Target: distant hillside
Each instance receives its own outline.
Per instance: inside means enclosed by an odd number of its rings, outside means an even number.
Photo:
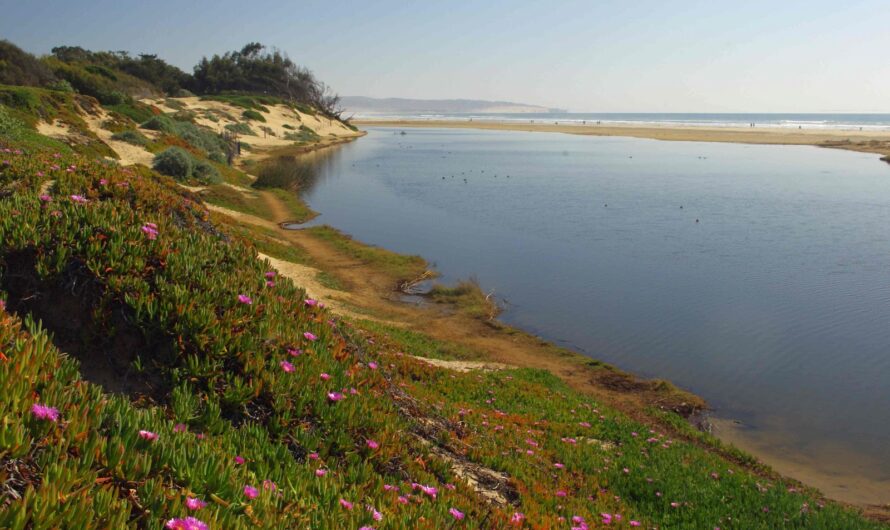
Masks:
[[[472,100],[463,99],[433,100],[398,98],[375,98],[359,96],[342,96],[340,103],[346,115],[353,114],[446,114],[469,113],[531,113],[556,112],[562,110],[526,104],[502,101]]]

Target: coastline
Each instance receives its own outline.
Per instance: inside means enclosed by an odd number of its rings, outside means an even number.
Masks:
[[[363,119],[351,121],[358,126],[400,127],[409,128],[465,128],[487,130],[561,133],[596,136],[621,136],[669,141],[719,142],[752,144],[793,145],[808,145],[831,148],[836,148],[877,154],[890,158],[890,131],[867,131],[812,129],[793,129],[774,127],[715,127],[664,125],[606,125],[550,122],[546,123],[537,120],[533,123],[514,121],[482,120],[423,120],[411,119],[387,120]]]
[[[766,477],[782,477],[799,486],[817,488],[827,497],[839,502],[858,506],[875,518],[887,517],[887,509],[876,496],[883,483],[849,473],[825,473],[804,462],[782,454],[781,450],[734,426],[731,419],[717,417],[701,419],[699,412],[708,408],[701,398],[661,380],[645,380],[492,319],[472,314],[459,300],[439,304],[427,298],[419,304],[405,303],[395,286],[397,278],[379,263],[369,262],[348,248],[370,249],[385,255],[407,257],[357,241],[333,228],[323,237],[313,230],[286,228],[290,220],[288,211],[269,191],[259,191],[259,195],[267,204],[272,217],[262,218],[216,206],[211,207],[215,214],[233,218],[241,226],[249,225],[275,232],[281,242],[301,249],[310,255],[309,262],[298,264],[275,258],[276,268],[289,271],[312,295],[326,300],[331,308],[342,316],[385,334],[400,330],[423,334],[434,340],[474,352],[474,356],[454,358],[457,364],[480,362],[548,370],[580,392],[605,401],[639,420],[670,427],[676,434],[728,459],[745,465]],[[321,152],[342,142],[319,142],[298,149],[304,154]],[[257,163],[287,151],[287,147],[255,152],[252,157]],[[341,285],[335,289],[319,281],[321,275],[334,276]],[[710,437],[697,431],[703,424],[715,426]]]

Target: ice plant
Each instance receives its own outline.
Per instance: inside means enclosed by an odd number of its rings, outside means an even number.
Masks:
[[[366,443],[368,448],[375,450],[379,448],[379,443],[373,440],[369,439],[368,439]]]
[[[173,431],[175,433],[179,433],[184,432],[187,430],[187,426],[185,424],[179,423],[174,426]]]
[[[249,499],[255,499],[259,495],[259,491],[255,488],[249,485],[245,485],[243,489],[243,494]]]
[[[187,517],[185,518],[176,518],[168,520],[165,526],[168,530],[209,530],[208,525],[202,521],[193,517]]]
[[[294,372],[295,368],[294,365],[289,362],[285,361],[282,361],[279,363],[281,368],[284,372],[289,373]]]
[[[54,422],[58,421],[59,412],[55,407],[47,406],[36,403],[31,406],[31,411],[34,417],[41,420],[46,420]]]
[[[276,277],[276,272],[274,271],[267,271],[266,273],[265,271],[264,277],[268,279],[272,279]]]
[[[50,195],[46,194],[41,194],[40,196],[39,194],[39,199],[43,202],[50,202],[52,201],[52,197]]]
[[[188,497],[185,502],[186,506],[189,510],[196,511],[204,508],[207,504],[206,502],[200,499],[192,497]]]
[[[315,475],[318,477],[322,477],[326,475],[327,473],[326,469],[320,468],[315,471]]]
[[[329,380],[331,376],[329,374],[325,373],[321,373],[320,376],[321,379],[325,381]]]
[[[520,524],[524,521],[525,517],[523,513],[519,512],[515,512],[512,517],[511,516],[510,522],[515,525]]]
[[[152,223],[145,223],[141,228],[141,230],[146,236],[150,240],[155,240],[159,234],[158,229],[156,224]]]
[[[353,508],[353,503],[350,502],[342,498],[338,501],[340,505],[347,510],[352,510]]]
[[[252,304],[252,299],[248,296],[244,294],[239,294],[237,298],[240,303],[248,305]]]
[[[327,395],[328,399],[332,402],[336,402],[341,400],[344,399],[344,395],[342,393],[336,392],[329,392]]]
[[[310,341],[316,341],[318,337],[312,333],[307,331],[303,333],[304,338],[305,338]]]
[[[142,439],[150,441],[154,441],[159,438],[159,434],[146,430],[141,430],[137,433]]]
[[[312,307],[317,305],[317,301],[313,299],[306,299],[304,302],[305,305]]]
[[[243,465],[245,463],[245,459],[242,456],[238,455],[239,456],[235,456],[234,459],[235,463],[239,465]]]
[[[463,520],[465,516],[465,514],[453,507],[449,509],[449,513],[457,520]]]
[[[88,201],[84,196],[75,194],[76,195],[70,195],[70,199],[74,202],[79,204],[83,204],[88,202]]]

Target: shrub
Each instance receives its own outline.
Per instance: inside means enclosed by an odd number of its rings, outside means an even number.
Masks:
[[[0,40],[0,84],[37,86],[46,85],[57,81],[51,70],[44,64],[31,54],[24,51],[7,40]]]
[[[113,135],[112,139],[126,142],[135,145],[143,146],[147,145],[149,141],[148,138],[136,130],[130,129],[119,132]]]
[[[171,147],[155,156],[153,164],[153,168],[160,173],[173,177],[179,180],[186,180],[192,176],[194,169],[194,159],[188,152],[181,148],[177,147]]]
[[[180,138],[201,151],[209,157],[218,160],[225,160],[226,142],[214,132],[208,129],[186,121],[178,121],[166,115],[159,115],[151,118],[140,126],[145,129],[160,131],[166,134]]]
[[[60,80],[51,83],[47,85],[47,88],[51,90],[68,93],[73,93],[74,89],[72,85],[66,80]]]
[[[183,181],[191,179],[195,179],[203,183],[217,183],[223,181],[219,171],[209,161],[197,159],[187,151],[179,147],[171,147],[155,156],[153,167],[156,171]]]
[[[265,122],[266,120],[264,116],[258,111],[249,109],[242,112],[242,117],[247,120],[252,120],[256,121]]]
[[[226,129],[232,132],[245,135],[256,136],[256,133],[250,128],[248,124],[244,123],[237,123],[235,124],[229,124],[225,126]]]

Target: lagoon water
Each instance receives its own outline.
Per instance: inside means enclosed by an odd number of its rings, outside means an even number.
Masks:
[[[371,129],[368,136],[334,151],[317,164],[318,177],[304,196],[321,216],[314,222],[330,224],[365,242],[427,258],[447,282],[474,276],[508,305],[501,320],[642,376],[665,378],[704,397],[721,417],[736,419],[775,448],[818,461],[829,474],[840,468],[879,480],[890,479],[890,245],[890,168],[875,155],[799,146],[766,146],[455,129]]]

